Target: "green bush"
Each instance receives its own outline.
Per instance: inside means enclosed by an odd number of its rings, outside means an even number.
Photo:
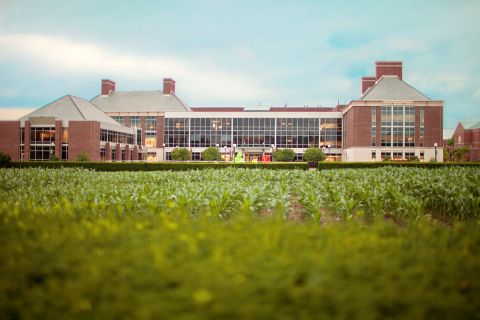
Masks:
[[[326,155],[324,153],[320,148],[314,147],[309,147],[305,152],[303,156],[303,160],[307,162],[320,162],[325,160],[326,159]]]
[[[187,161],[192,159],[192,155],[189,149],[187,148],[176,148],[171,152],[171,156],[172,160],[183,161]]]
[[[217,147],[207,147],[201,154],[201,156],[202,160],[209,161],[217,161],[221,160],[221,154]]]
[[[82,152],[77,156],[76,161],[81,162],[88,162],[90,161],[90,157],[88,153],[86,152]]]
[[[11,158],[8,154],[1,152],[0,153],[0,168],[4,168],[12,166],[11,165]]]
[[[50,156],[49,161],[59,161],[62,160],[58,157],[57,157],[55,153],[52,153]]]
[[[345,169],[369,168],[392,167],[403,167],[422,168],[426,168],[430,169],[433,168],[456,167],[480,167],[480,163],[476,162],[453,162],[447,163],[443,162],[401,162],[384,161],[380,162],[322,162],[318,164],[318,170]]]
[[[281,149],[276,149],[273,154],[273,159],[274,161],[285,162],[290,162],[294,160],[296,155],[293,149],[285,148]]]

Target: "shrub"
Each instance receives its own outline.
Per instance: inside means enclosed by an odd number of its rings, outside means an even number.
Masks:
[[[11,158],[8,154],[1,152],[0,153],[0,168],[4,167],[10,167],[11,163]]]
[[[467,146],[464,147],[458,148],[457,148],[453,151],[453,155],[456,161],[463,161],[465,160],[465,156],[470,150],[471,149]]]
[[[323,161],[327,158],[326,157],[323,151],[320,149],[316,147],[309,147],[305,152],[303,156],[304,161],[309,162],[318,162]]]
[[[202,160],[209,161],[216,161],[221,160],[221,156],[220,152],[217,148],[213,147],[210,147],[206,149],[201,153]]]
[[[187,148],[176,148],[172,151],[171,156],[172,160],[187,161],[192,159],[192,155],[189,149]]]
[[[290,162],[294,160],[295,158],[295,152],[291,149],[286,148],[284,149],[278,149],[274,151],[273,155],[274,161],[285,162]]]
[[[52,153],[50,156],[49,161],[60,161],[60,158],[57,157],[56,154]]]
[[[82,152],[77,156],[76,161],[82,162],[86,162],[90,161],[90,157],[88,153],[86,152]]]

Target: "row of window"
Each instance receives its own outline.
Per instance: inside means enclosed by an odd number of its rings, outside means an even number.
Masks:
[[[415,146],[415,106],[381,106],[380,146],[407,147]],[[377,130],[376,107],[371,107],[371,146],[377,146]]]
[[[30,127],[30,144],[50,144],[55,143],[55,126],[46,126],[42,127]],[[68,144],[68,128],[63,127],[61,135],[61,144]],[[25,140],[25,129],[23,126],[20,130],[20,144],[24,144]]]
[[[47,161],[51,159],[55,154],[55,146],[37,145],[31,145],[30,150],[29,156],[30,161]],[[68,146],[63,145],[61,148],[61,160],[66,161],[68,160]],[[25,149],[24,145],[20,145],[20,159],[23,160],[25,159]]]
[[[119,143],[128,144],[134,144],[135,138],[134,134],[130,134],[122,132],[112,131],[114,130],[101,129],[100,132],[100,141],[107,142]]]
[[[410,151],[404,151],[406,152],[398,151],[381,151],[381,160],[412,160],[416,158],[415,153],[416,152]],[[371,155],[372,162],[373,161],[375,161],[377,157],[377,153],[376,150],[372,150]],[[423,150],[420,154],[419,160],[424,160],[424,153]]]

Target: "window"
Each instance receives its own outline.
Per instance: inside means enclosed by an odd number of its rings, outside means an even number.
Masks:
[[[123,116],[112,116],[113,120],[114,120],[123,126],[125,125],[125,117]]]
[[[190,123],[188,118],[165,118],[164,137],[164,142],[167,147],[189,147],[189,134],[190,130],[189,127]],[[194,120],[201,120],[199,119],[191,119]],[[146,132],[146,138],[148,133]]]
[[[146,132],[145,135],[145,145],[148,147],[156,147],[156,143],[157,137],[156,132]]]
[[[371,155],[371,159],[372,161],[376,161],[376,151],[374,150],[372,150]]]
[[[131,116],[130,119],[130,127],[134,127],[141,128],[141,117],[139,116]]]
[[[424,115],[425,111],[424,107],[420,107],[420,135],[419,140],[420,146],[423,146],[424,144]]]
[[[153,116],[148,116],[146,117],[145,118],[145,131],[156,131],[157,129],[157,117]]]
[[[389,151],[382,151],[381,154],[381,159],[384,160],[389,160],[393,157],[391,157],[391,152]]]

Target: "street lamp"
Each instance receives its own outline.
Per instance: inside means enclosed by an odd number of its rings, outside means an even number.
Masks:
[[[217,143],[216,145],[217,151],[221,151],[219,149],[219,144]],[[217,162],[219,160],[217,157]]]
[[[224,151],[225,157],[226,159],[227,151],[227,146],[224,146]]]
[[[435,142],[434,144],[435,152],[435,162],[437,162],[437,151],[438,143]]]
[[[51,160],[53,155],[53,151],[55,146],[55,144],[53,141],[50,146],[50,159],[48,160]]]
[[[262,161],[264,161],[265,157],[265,142],[263,142],[262,145],[263,145],[262,148]]]
[[[237,145],[235,144],[232,145],[233,149],[233,163],[235,163],[236,154],[235,149]]]
[[[165,148],[166,144],[164,142],[162,146],[163,146],[163,161],[166,161],[165,156]]]
[[[274,161],[273,156],[274,156],[275,148],[276,147],[275,144],[271,144],[272,154],[271,162],[272,161]]]

